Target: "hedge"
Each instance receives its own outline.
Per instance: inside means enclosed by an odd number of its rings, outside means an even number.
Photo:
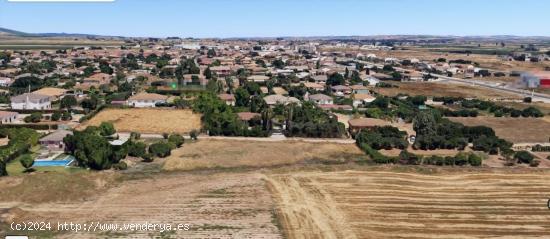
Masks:
[[[0,129],[19,128],[27,128],[37,130],[54,130],[58,129],[58,125],[56,124],[0,124]]]

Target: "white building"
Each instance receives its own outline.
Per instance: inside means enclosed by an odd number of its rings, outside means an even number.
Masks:
[[[309,101],[313,102],[318,105],[330,105],[334,104],[333,98],[324,94],[316,94],[312,95],[309,95],[308,98]]]
[[[36,110],[51,109],[51,104],[50,97],[46,95],[37,94],[33,93],[27,93],[20,95],[12,97],[11,98],[11,108],[14,109],[31,109]]]
[[[156,107],[157,104],[164,104],[166,103],[168,98],[167,96],[153,93],[140,93],[130,97],[127,101],[127,105],[139,108],[152,107]]]

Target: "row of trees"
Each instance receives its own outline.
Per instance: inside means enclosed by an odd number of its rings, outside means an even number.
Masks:
[[[474,150],[482,151],[496,155],[500,151],[505,151],[510,150],[512,144],[496,136],[494,130],[485,126],[476,126],[470,127],[444,119],[435,111],[429,111],[422,111],[417,114],[413,121],[413,128],[416,132],[417,136],[413,147],[424,150],[443,149],[456,149],[463,150],[469,142],[473,143]]]
[[[531,106],[521,110],[516,109],[499,105],[489,101],[485,101],[477,99],[470,100],[462,100],[461,103],[462,107],[467,108],[475,108],[481,110],[486,110],[495,115],[495,117],[509,116],[514,117],[543,117],[544,115],[539,109]]]

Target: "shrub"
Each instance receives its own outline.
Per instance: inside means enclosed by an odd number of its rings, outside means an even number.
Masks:
[[[163,142],[157,142],[159,143],[155,143],[149,146],[149,153],[150,153],[154,156],[160,157],[163,158],[169,156],[171,152],[171,148],[170,144]]]
[[[25,117],[24,120],[27,123],[36,123],[40,122],[40,121],[42,118],[42,114],[38,112],[33,112],[35,113],[31,113],[31,115]]]
[[[20,157],[20,161],[21,165],[25,168],[25,171],[29,171],[33,165],[35,161],[33,157],[31,155],[27,154]]]
[[[120,161],[120,162],[113,165],[113,168],[116,170],[126,170],[128,166],[127,165],[124,161]]]
[[[54,112],[51,117],[51,120],[54,121],[59,121],[61,117],[61,113],[57,112]]]
[[[482,158],[476,154],[473,153],[469,155],[468,160],[469,164],[473,166],[481,166],[482,162]]]
[[[61,120],[65,121],[73,119],[72,118],[72,116],[70,112],[69,111],[65,111],[65,113],[64,111],[61,117]]]
[[[146,144],[142,142],[133,142],[129,145],[128,150],[128,154],[133,157],[141,157],[146,154]]]
[[[514,159],[518,160],[518,163],[522,163],[531,164],[534,158],[534,156],[530,153],[526,151],[518,151],[520,152],[516,152],[514,156]]]
[[[184,137],[178,134],[173,134],[168,137],[168,142],[173,143],[177,148],[181,147],[184,143]]]
[[[113,124],[109,122],[102,122],[99,127],[100,131],[100,134],[103,136],[110,136],[116,133],[116,131]]]
[[[169,135],[168,133],[163,133],[162,135],[164,139],[168,139]]]
[[[139,140],[141,138],[141,134],[137,132],[131,132],[130,135],[130,139],[135,140]]]
[[[538,160],[534,160],[530,162],[529,165],[531,167],[538,167],[540,163],[540,161]]]
[[[198,132],[196,130],[192,130],[190,133],[190,138],[193,140],[197,140]]]
[[[154,158],[153,159],[153,155],[149,153],[147,153],[142,156],[143,160],[143,162],[152,162]]]

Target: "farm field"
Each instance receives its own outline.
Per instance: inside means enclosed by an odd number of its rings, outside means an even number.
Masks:
[[[514,143],[541,143],[548,142],[550,135],[550,121],[545,117],[544,119],[538,118],[524,118],[520,117],[518,118],[504,117],[500,118],[496,117],[449,117],[450,120],[461,123],[468,126],[475,126],[482,125],[490,127],[494,129],[497,136]]]
[[[378,51],[364,51],[364,54],[374,53],[377,57],[382,58],[392,57],[402,59],[409,59],[416,58],[421,60],[430,61],[440,58],[445,58],[447,61],[460,59],[469,61],[479,63],[481,67],[508,72],[510,69],[527,71],[538,70],[543,70],[550,65],[548,61],[534,63],[530,62],[510,61],[505,61],[501,59],[496,55],[490,54],[468,54],[450,53],[447,51],[464,50],[472,50],[472,48],[461,46],[463,47],[433,47],[429,48],[423,47],[410,47],[406,50]],[[515,49],[506,48],[498,49],[493,46],[484,46],[478,49],[485,52],[513,51]],[[477,48],[477,45],[469,47],[473,47]]]
[[[161,233],[157,230],[147,231],[83,232],[76,233],[68,232],[53,232],[32,235],[42,238],[53,235],[57,238],[225,238],[229,235],[239,238],[282,238],[273,213],[274,203],[264,181],[257,173],[240,174],[236,173],[230,174],[225,173],[196,175],[192,174],[160,174],[153,177],[144,177],[128,180],[114,179],[113,175],[94,173],[86,176],[74,175],[80,186],[68,187],[64,190],[39,189],[31,201],[23,197],[17,198],[7,198],[0,196],[0,210],[2,217],[0,221],[0,234],[4,235],[7,226],[3,223],[13,221],[48,221],[55,225],[60,222],[88,223],[92,222],[109,223],[151,223],[190,224],[189,231],[174,231]],[[10,192],[15,192],[29,186],[25,179],[11,177],[1,179],[1,188]],[[50,180],[43,182],[34,181],[37,187],[49,185],[61,185],[61,183]],[[32,175],[36,178],[50,179],[52,175]],[[49,196],[39,200],[42,192]],[[54,192],[47,194],[47,190]],[[59,192],[65,192],[65,196]]]
[[[193,130],[199,130],[201,127],[201,115],[194,113],[190,110],[154,109],[154,108],[134,108],[130,109],[106,109],[100,112],[90,120],[80,126],[81,130],[90,125],[97,126],[103,122],[112,122],[117,130],[120,132],[128,132],[151,133],[159,134],[164,133],[178,133],[183,134],[188,133]]]
[[[410,83],[390,82],[393,84],[398,86],[398,88],[377,88],[374,90],[383,95],[390,96],[395,96],[399,94],[417,95],[434,96],[440,97],[444,96],[453,97],[476,98],[485,99],[499,98],[516,99],[521,99],[517,95],[500,92],[464,84],[444,83],[429,82],[419,83]]]
[[[195,143],[185,144],[182,148],[174,150],[171,156],[168,157],[163,167],[166,170],[188,170],[214,168],[264,167],[286,165],[298,163],[310,160],[314,160],[326,162],[342,162],[349,159],[359,158],[364,157],[364,153],[353,144],[322,143],[300,142],[267,142],[223,140],[206,140],[202,139]]]
[[[433,172],[429,174],[395,172],[380,169],[371,171],[316,172],[269,175],[266,179],[278,205],[278,213],[287,238],[492,238],[496,237],[515,238],[541,238],[550,235],[550,216],[546,204],[550,190],[550,174],[541,171],[526,173],[502,171],[486,172]]]

